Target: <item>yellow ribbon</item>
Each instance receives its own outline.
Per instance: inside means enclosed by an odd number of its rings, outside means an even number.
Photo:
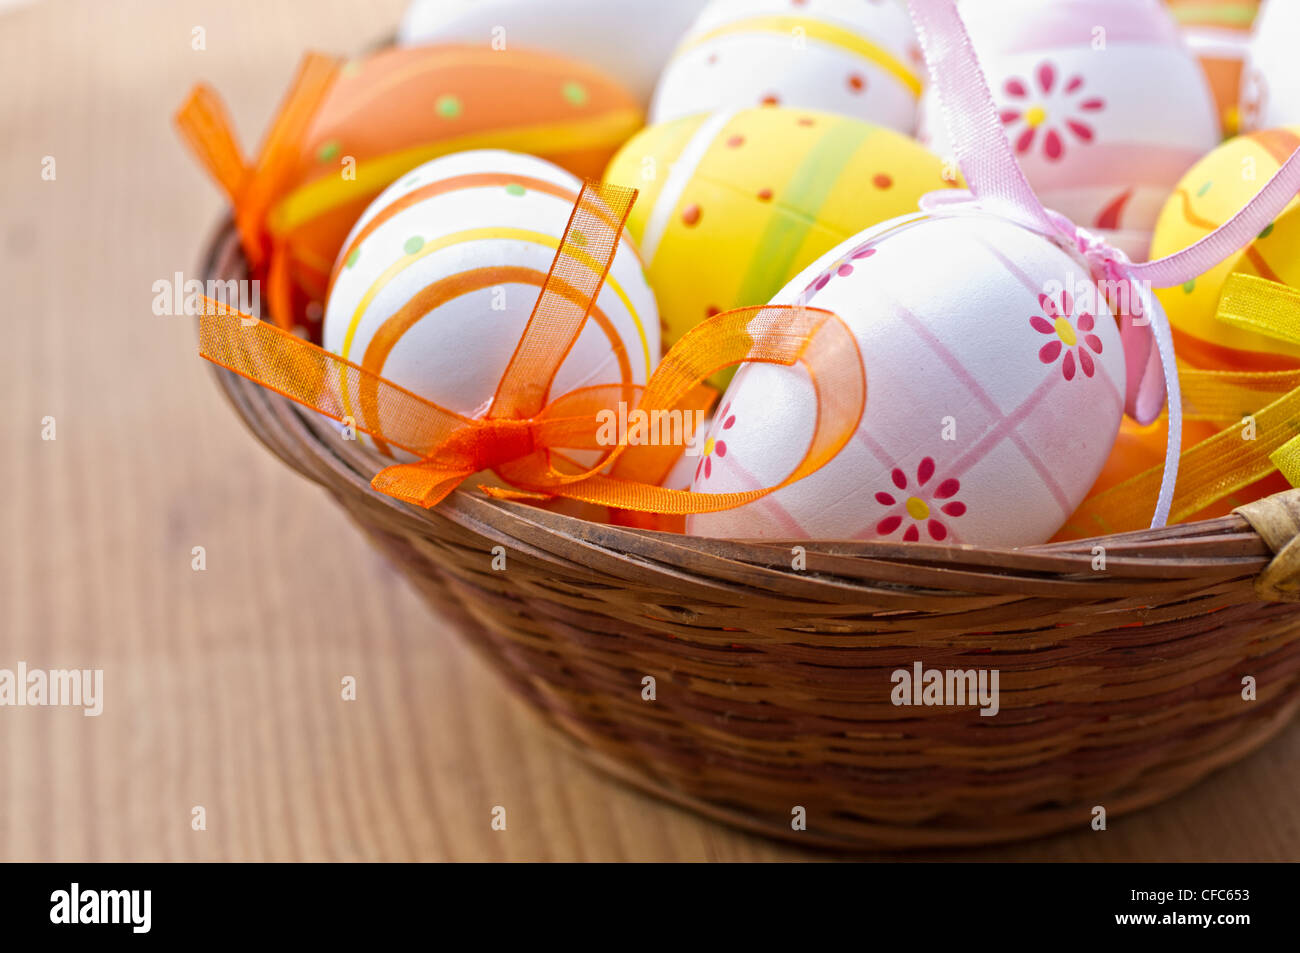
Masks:
[[[1300,486],[1300,371],[1260,372],[1180,370],[1185,414],[1188,418],[1228,423],[1225,429],[1184,452],[1180,458],[1179,481],[1172,503],[1170,523],[1181,521],[1278,470],[1295,486]],[[1225,283],[1216,318],[1232,326],[1249,329],[1287,343],[1300,344],[1300,290],[1255,276],[1234,272]],[[1144,529],[1159,488],[1164,465],[1158,465],[1086,500],[1068,521],[1062,535],[1081,537]]]

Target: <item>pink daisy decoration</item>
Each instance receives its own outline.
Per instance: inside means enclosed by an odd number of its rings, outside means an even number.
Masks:
[[[1027,154],[1039,145],[1047,160],[1058,161],[1065,155],[1067,138],[1072,135],[1081,144],[1091,143],[1096,135],[1094,127],[1083,120],[1105,108],[1105,99],[1089,95],[1085,90],[1086,82],[1080,74],[1064,80],[1051,62],[1043,62],[1028,81],[1015,76],[1007,81],[1003,88],[1007,103],[999,115],[1018,154]]]
[[[946,524],[937,517],[936,512],[955,519],[964,515],[968,509],[964,503],[952,499],[960,490],[960,481],[955,478],[946,479],[929,489],[925,489],[935,475],[936,465],[933,458],[926,457],[920,461],[915,474],[916,485],[914,489],[910,488],[907,474],[898,466],[892,470],[891,479],[895,489],[902,492],[878,492],[875,497],[882,506],[893,507],[902,506],[903,512],[884,517],[875,525],[878,536],[888,537],[907,524],[902,537],[904,541],[915,542],[920,540],[920,529],[923,525],[931,539],[941,541],[947,538],[949,530]]]
[[[1063,291],[1057,300],[1043,294],[1039,296],[1039,303],[1045,314],[1030,317],[1031,326],[1039,333],[1053,338],[1041,347],[1038,355],[1041,363],[1051,365],[1061,358],[1061,370],[1066,382],[1074,379],[1079,368],[1087,378],[1093,377],[1096,369],[1092,354],[1102,354],[1102,342],[1095,332],[1095,316],[1082,309],[1075,315],[1075,303],[1068,291]]]

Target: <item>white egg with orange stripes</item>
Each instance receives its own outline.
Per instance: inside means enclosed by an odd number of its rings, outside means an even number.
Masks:
[[[779,105],[827,111],[873,122],[910,135],[914,130],[922,85],[920,62],[915,35],[902,0],[713,0],[699,15],[662,74],[651,108],[651,124],[700,113],[762,105]]]
[[[1010,546],[1040,543],[1049,539],[1081,503],[1111,453],[1123,411],[1127,375],[1116,322],[1082,258],[1003,218],[974,212],[939,216],[912,215],[884,223],[845,242],[803,272],[773,299],[775,304],[803,304],[835,312],[856,336],[868,384],[865,412],[856,434],[831,462],[800,481],[738,509],[688,518],[688,533],[721,538],[847,539]],[[692,489],[709,493],[749,491],[777,485],[793,471],[809,446],[819,412],[811,381],[803,368],[758,364],[742,367],[725,394],[708,435]]]
[[[441,157],[413,170],[379,196],[355,224],[334,267],[324,318],[323,347],[455,412],[476,417],[486,413],[502,375],[519,342],[558,249],[581,188],[580,180],[545,160],[513,153],[482,150]],[[657,307],[633,246],[623,237],[594,308],[555,380],[552,397],[586,385],[628,381],[644,385],[661,355]]]

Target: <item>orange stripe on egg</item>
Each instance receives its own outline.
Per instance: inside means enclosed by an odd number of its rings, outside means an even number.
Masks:
[[[367,223],[344,250],[339,260],[346,262],[348,257],[379,227],[402,211],[429,198],[465,189],[517,185],[562,199],[571,205],[577,203],[578,195],[572,190],[545,180],[509,173],[472,173],[443,179],[431,182],[393,201]],[[329,289],[331,292],[339,272],[330,277]],[[611,220],[607,214],[601,216],[608,224]],[[636,254],[636,250],[629,243],[628,247]]]
[[[415,261],[436,251],[471,241],[494,239],[505,239],[529,242],[558,251],[561,242],[555,236],[529,230],[500,227],[486,227],[458,232],[425,242],[418,251],[400,258],[381,273],[362,296],[350,320],[339,355],[348,360],[357,330],[366,311],[375,297],[392,278]],[[608,275],[604,283],[618,296],[637,330],[645,362],[647,380],[653,368],[648,341],[641,318],[627,293],[612,275]],[[568,254],[592,268],[598,267],[593,260],[577,249],[569,249]]]

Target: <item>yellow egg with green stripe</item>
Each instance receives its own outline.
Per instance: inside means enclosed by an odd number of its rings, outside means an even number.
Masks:
[[[942,161],[906,136],[859,120],[813,111],[768,107],[690,117],[650,127],[631,140],[615,157],[606,173],[607,181],[641,190],[627,227],[638,244],[664,323],[665,344],[671,345],[689,329],[720,310],[765,303],[807,265],[850,236],[887,219],[915,211],[921,195],[950,186]]]
[[[649,118],[654,124],[698,113],[766,104],[825,110],[876,123],[910,134],[914,132],[922,85],[919,53],[913,28],[902,0],[797,0],[712,0],[703,10],[678,47],[659,80]]]
[[[1300,288],[1300,199],[1296,200],[1252,242],[1219,265],[1184,285],[1156,292],[1171,322],[1177,355],[1185,364],[1204,369],[1241,370],[1284,370],[1300,367],[1300,348],[1215,319],[1223,286],[1230,273],[1239,272]],[[1151,252],[1153,258],[1173,254],[1197,242],[1228,221],[1259,192],[1294,150],[1300,147],[1300,126],[1249,133],[1225,142],[1189,170],[1167,202],[1157,222]]]
[[[482,416],[489,408],[497,386],[519,342],[555,256],[581,188],[580,180],[544,159],[501,151],[479,150],[443,157],[418,167],[381,194],[357,221],[333,269],[324,315],[323,347],[436,403],[467,416]],[[552,397],[588,385],[625,382],[644,385],[661,355],[657,307],[632,244],[624,237],[587,323],[557,375]],[[345,403],[358,397],[344,393]]]

